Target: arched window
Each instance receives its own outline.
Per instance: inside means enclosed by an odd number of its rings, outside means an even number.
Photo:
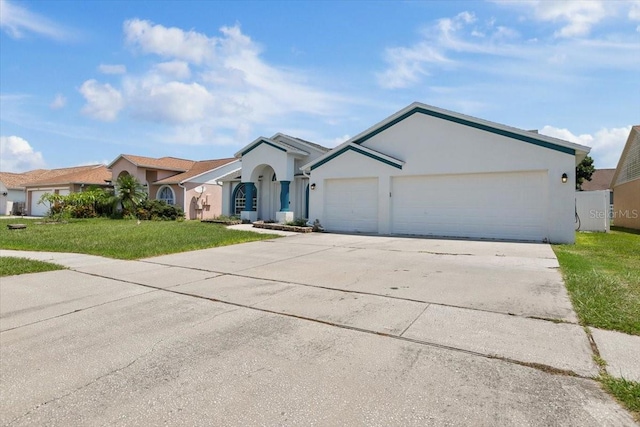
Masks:
[[[159,189],[159,190],[156,197],[158,200],[166,201],[165,202],[170,205],[174,205],[175,203],[175,196],[173,190],[170,186],[164,186]]]
[[[235,188],[233,196],[233,211],[234,215],[240,215],[245,208],[246,193],[245,188],[245,184],[241,183]],[[252,206],[255,211],[257,207],[257,189],[256,189],[253,200]]]

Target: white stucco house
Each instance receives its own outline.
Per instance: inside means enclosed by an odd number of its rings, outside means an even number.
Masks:
[[[240,181],[228,179],[223,190],[223,202],[231,213],[239,212],[244,220],[271,219],[282,221],[295,217],[318,219],[327,231],[497,239],[573,243],[575,239],[575,166],[589,153],[589,147],[418,103],[414,103],[331,150],[280,133],[271,138],[258,138],[235,155],[243,161]]]

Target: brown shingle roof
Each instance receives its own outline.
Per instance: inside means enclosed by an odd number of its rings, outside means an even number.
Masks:
[[[29,179],[29,178],[26,174],[22,173],[0,172],[0,181],[4,184],[7,189],[24,189],[23,182]]]
[[[196,162],[192,160],[176,158],[177,157],[171,157],[153,158],[126,154],[122,154],[121,157],[128,160],[137,166],[142,167],[154,168],[179,171],[183,172],[189,170]]]
[[[111,171],[107,169],[105,165],[89,165],[89,166],[70,168],[66,168],[67,173],[53,174],[55,176],[48,176],[43,179],[38,179],[25,183],[26,187],[49,185],[85,184],[90,185],[105,185],[106,181],[110,181],[112,177]]]
[[[581,186],[582,190],[585,191],[606,190],[611,188],[611,182],[616,169],[598,169],[592,174],[591,181],[584,181]]]
[[[233,158],[226,158],[220,159],[199,161],[195,162],[191,168],[187,171],[155,182],[154,184],[173,184],[180,183],[188,179],[225,165],[238,159]]]
[[[84,166],[79,166],[54,169],[38,169],[29,171],[22,173],[16,173],[0,172],[0,179],[8,188],[21,189],[34,182],[47,181],[54,180],[59,177],[93,169],[101,165],[86,165]]]

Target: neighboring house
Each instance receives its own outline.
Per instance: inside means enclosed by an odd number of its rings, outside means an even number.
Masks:
[[[224,213],[231,215],[240,215],[244,219],[252,221],[259,220],[275,220],[279,222],[286,222],[298,218],[308,218],[309,177],[304,175],[301,169],[303,165],[327,153],[330,149],[308,141],[278,133],[270,138],[260,137],[236,153],[236,157],[242,160],[242,171],[223,177],[223,197]]]
[[[239,160],[232,158],[200,161],[196,161],[171,157],[154,158],[125,154],[121,154],[107,167],[112,171],[114,185],[119,176],[126,174],[134,176],[146,187],[150,199],[165,200],[168,204],[180,206],[185,212],[185,217],[189,219],[203,219],[217,217],[223,212],[222,205],[222,184],[218,179],[239,171],[241,167]]]
[[[598,169],[593,173],[590,181],[584,180],[581,186],[582,191],[594,191],[611,189],[611,185],[612,179],[615,173],[616,169]]]
[[[33,216],[46,216],[50,207],[47,203],[38,203],[45,193],[66,195],[76,192],[81,192],[90,187],[94,186],[105,188],[110,187],[111,173],[104,165],[100,164],[58,169],[32,171],[26,173],[31,175],[30,179],[24,183],[26,204],[26,214]]]
[[[0,172],[0,215],[10,215],[14,213],[22,203],[23,206],[25,200],[25,189],[23,183],[29,179],[28,175],[21,173]]]
[[[611,186],[615,194],[614,201],[614,213],[613,217],[614,225],[624,227],[636,229],[640,229],[640,124],[632,127],[625,146],[623,150],[613,177],[611,181]]]
[[[275,171],[277,181],[292,181],[302,171],[311,179],[301,178],[302,183],[309,182],[309,220],[318,219],[327,231],[501,239],[571,243],[575,241],[574,222],[575,167],[588,154],[588,147],[418,103],[414,103],[333,149],[300,166],[299,159],[306,160],[302,149],[263,139],[255,141],[240,152],[243,161],[242,182],[250,195],[254,188],[271,179],[265,170]],[[256,207],[247,201],[241,215],[252,219],[256,217]],[[280,187],[280,211],[288,208],[287,197],[281,195],[288,188],[283,182]]]

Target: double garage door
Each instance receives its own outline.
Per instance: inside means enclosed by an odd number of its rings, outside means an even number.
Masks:
[[[52,189],[48,190],[40,190],[31,192],[30,216],[47,216],[49,209],[49,205],[46,203],[39,204],[40,198],[46,193],[54,194],[55,190]],[[70,190],[60,190],[57,192],[61,195],[68,195]]]
[[[547,213],[547,175],[545,171],[533,172],[500,173],[424,176],[392,177],[387,230],[393,234],[508,239],[542,241],[546,235]],[[368,179],[353,179],[327,180],[325,188],[325,227],[329,230],[352,232],[379,232],[378,221],[379,202],[386,202],[378,199],[378,178]]]

